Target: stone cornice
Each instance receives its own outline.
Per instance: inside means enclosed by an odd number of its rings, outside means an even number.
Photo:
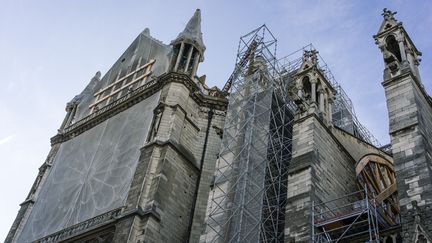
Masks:
[[[122,208],[118,208],[113,210],[97,216],[59,231],[35,241],[32,243],[45,243],[58,242],[66,239],[71,238],[84,233],[91,230],[116,221],[116,219],[121,215]]]
[[[138,103],[159,91],[166,85],[172,82],[184,84],[190,91],[190,95],[200,106],[209,107],[220,110],[226,110],[228,104],[228,100],[224,98],[219,98],[206,95],[201,92],[198,87],[190,77],[184,74],[172,72],[170,72],[148,82],[147,83],[99,110],[80,120],[61,131],[58,134],[51,138],[51,145],[64,142],[84,132],[101,123],[111,117],[125,110]]]
[[[432,108],[432,102],[431,98],[427,93],[423,85],[419,79],[409,70],[405,72],[404,72],[399,75],[383,81],[382,83],[383,87],[385,87],[389,86],[402,79],[406,77],[411,77],[412,81],[413,80],[417,87],[421,92],[428,103]]]
[[[398,133],[404,132],[410,130],[414,130],[417,125],[418,127],[418,122],[416,121],[414,122],[397,129],[389,131],[389,134],[392,136],[396,135]]]
[[[145,217],[153,217],[159,221],[161,216],[152,208],[145,210],[140,207],[125,212],[123,207],[120,207],[97,216],[82,222],[61,230],[37,240],[32,243],[46,243],[57,242],[67,240],[74,238],[80,238],[84,235],[89,233],[96,229],[99,229],[103,227],[109,227],[113,225],[120,220],[130,217],[134,216]]]
[[[141,148],[141,152],[146,149],[153,146],[157,146],[161,147],[168,146],[175,150],[178,153],[187,161],[198,171],[200,170],[198,162],[191,151],[187,148],[171,140],[171,139],[164,141],[157,139],[156,140],[149,143],[145,145]]]
[[[22,207],[23,206],[27,204],[34,204],[35,202],[36,201],[32,198],[29,198],[27,199],[23,202],[20,204],[18,205]]]

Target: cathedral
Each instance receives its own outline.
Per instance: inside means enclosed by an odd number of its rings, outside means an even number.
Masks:
[[[432,100],[423,86],[419,70],[421,52],[417,48],[402,24],[391,10],[383,9],[383,21],[373,39],[383,57],[384,67],[382,85],[388,108],[390,144],[382,146],[357,119],[350,99],[336,81],[317,50],[311,44],[282,59],[276,56],[276,38],[264,24],[241,38],[234,70],[223,88],[206,86],[206,75],[198,75],[197,71],[206,51],[201,31],[201,13],[198,8],[183,30],[168,45],[151,36],[149,29],[144,29],[106,73],[96,72],[82,92],[66,104],[66,115],[55,136],[51,138],[51,149],[17,215],[6,238],[6,243],[47,242],[115,243],[186,242],[378,242],[386,243],[419,242],[432,243],[432,139]]]

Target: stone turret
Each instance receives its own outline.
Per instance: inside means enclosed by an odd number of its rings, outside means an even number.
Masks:
[[[385,65],[383,86],[385,90],[389,117],[389,130],[395,167],[399,200],[403,242],[431,242],[432,236],[432,189],[432,155],[432,144],[430,140],[432,133],[432,101],[422,85],[418,68],[421,53],[416,47],[401,23],[394,18],[396,13],[384,8],[383,15],[384,19],[378,32],[374,37],[375,41],[383,55]]]
[[[206,48],[203,42],[201,28],[201,12],[198,8],[192,17],[187,24],[185,28],[182,32],[178,34],[177,38],[172,41],[171,44],[174,50],[174,55],[172,60],[171,71],[184,73],[194,77],[196,73],[198,67],[198,63],[204,61],[204,52]]]
[[[318,62],[318,53],[315,49],[310,51],[304,51],[301,65],[294,76],[295,84],[294,90],[296,94],[294,98],[299,107],[299,116],[302,117],[311,113],[315,113],[321,117],[326,124],[331,125],[332,121],[332,106],[334,98],[336,92],[320,68]]]
[[[408,68],[420,81],[420,76],[418,66],[421,60],[420,57],[422,54],[416,47],[407,33],[404,28],[402,22],[396,20],[395,15],[398,12],[393,12],[387,9],[384,9],[382,14],[384,18],[377,34],[373,36],[383,55],[385,64],[384,79],[388,79],[396,76]]]

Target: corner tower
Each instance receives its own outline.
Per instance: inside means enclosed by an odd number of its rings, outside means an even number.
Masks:
[[[202,37],[201,26],[201,13],[200,9],[197,9],[192,17],[187,24],[185,28],[171,43],[174,53],[171,65],[171,70],[175,72],[185,73],[193,78],[196,74],[198,63],[204,61],[204,52],[206,48],[203,41]]]
[[[294,93],[296,94],[293,98],[299,107],[298,116],[303,117],[314,113],[320,117],[326,125],[332,125],[332,107],[336,91],[335,90],[327,79],[318,65],[318,51],[314,50],[305,50],[303,54],[301,66],[298,69],[293,77],[295,81]]]
[[[313,202],[321,203],[355,191],[356,187],[354,166],[355,160],[334,135],[337,130],[332,121],[333,102],[336,92],[319,63],[318,58],[318,52],[314,49],[304,51],[301,60],[301,65],[293,71],[293,83],[290,89],[291,97],[297,105],[296,115],[293,121],[292,144],[292,159],[289,166],[288,173],[287,199],[285,220],[285,242],[311,242],[314,236],[311,222]]]
[[[67,114],[57,134],[51,139],[52,149],[40,171],[9,232],[6,242],[197,242],[204,222],[204,215],[218,149],[221,139],[218,134],[224,122],[227,101],[217,88],[208,88],[202,79],[195,78],[196,70],[205,50],[200,29],[200,12],[198,9],[183,31],[169,46],[152,37],[148,29],[143,30],[103,77],[99,72],[91,80],[85,89],[67,104]]]
[[[383,55],[385,65],[383,86],[385,90],[389,117],[389,130],[396,173],[398,192],[401,210],[402,235],[404,242],[432,242],[432,186],[432,144],[431,140],[432,134],[432,101],[422,84],[418,68],[421,54],[416,47],[403,26],[395,17],[396,12],[384,9],[382,14],[384,19],[378,32],[374,37],[375,41]]]

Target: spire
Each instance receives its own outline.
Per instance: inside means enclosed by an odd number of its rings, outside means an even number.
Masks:
[[[203,42],[202,34],[201,29],[201,13],[200,9],[197,9],[192,17],[187,24],[184,30],[180,33],[179,34],[176,39],[171,42],[172,45],[182,42],[187,42],[194,45],[201,53],[204,52],[205,48],[206,48]]]
[[[178,35],[176,39],[171,42],[173,49],[173,55],[171,63],[171,70],[175,72],[179,72],[184,73],[189,75],[193,78],[195,77],[199,62],[204,62],[204,56],[205,46],[203,42],[201,28],[201,13],[199,9],[197,9],[192,17],[188,22],[184,30]]]

